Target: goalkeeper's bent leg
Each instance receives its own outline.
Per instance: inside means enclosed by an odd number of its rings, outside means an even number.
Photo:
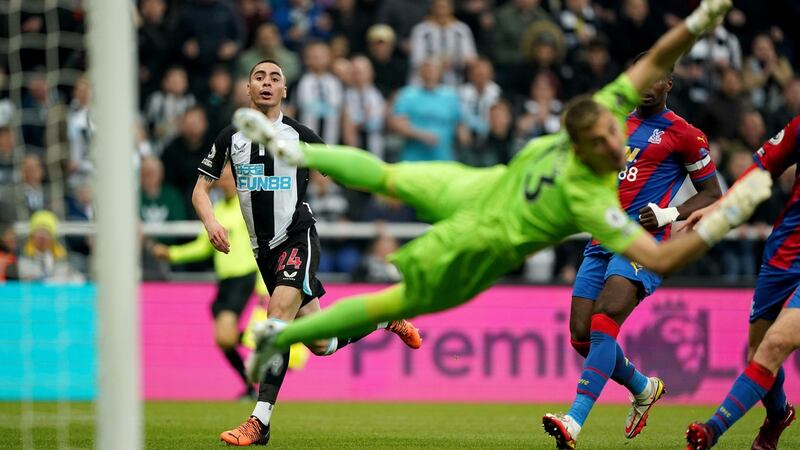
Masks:
[[[307,166],[323,173],[351,188],[382,194],[387,194],[387,164],[382,161],[374,155],[366,151],[352,147],[339,145],[331,146],[320,144],[309,144],[301,147]]]
[[[296,342],[307,342],[334,337],[343,338],[357,337],[374,331],[375,324],[402,318],[415,313],[415,308],[404,298],[405,290],[404,284],[400,283],[377,292],[358,295],[344,299],[318,313],[304,317],[292,322],[276,336],[275,345],[280,348],[285,348]]]

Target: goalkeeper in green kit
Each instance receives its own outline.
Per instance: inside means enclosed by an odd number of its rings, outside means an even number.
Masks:
[[[730,7],[730,0],[705,0],[686,20],[666,33],[642,59],[592,97],[575,98],[564,117],[565,131],[532,140],[507,166],[472,168],[455,163],[413,163],[385,164],[367,152],[349,147],[291,143],[275,139],[271,122],[256,109],[237,110],[233,123],[249,138],[264,145],[274,157],[292,165],[317,169],[348,187],[393,196],[414,207],[435,226],[397,251],[390,259],[403,275],[403,282],[377,292],[355,296],[341,301],[322,312],[287,324],[268,320],[256,328],[258,348],[250,369],[254,380],[264,371],[282,367],[274,360],[281,355],[276,351],[296,342],[306,342],[333,336],[361,335],[374,329],[376,323],[440,311],[461,305],[519,266],[527,256],[579,232],[588,232],[605,247],[664,275],[693,260],[722,238],[727,231],[749,217],[756,205],[770,195],[771,176],[763,170],[754,171],[732,188],[713,213],[708,215],[692,232],[659,244],[621,209],[617,194],[617,173],[626,166],[624,120],[639,102],[639,97],[675,63],[703,32],[716,24]]]

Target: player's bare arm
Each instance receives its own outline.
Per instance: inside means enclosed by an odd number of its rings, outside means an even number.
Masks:
[[[646,206],[639,210],[639,222],[646,230],[655,230],[673,222],[677,220],[686,220],[692,213],[713,203],[719,199],[722,195],[720,186],[717,177],[712,177],[693,184],[698,192],[679,206],[668,208],[661,208],[653,204]]]
[[[210,241],[216,250],[227,254],[230,250],[230,246],[226,229],[217,221],[214,215],[213,208],[209,193],[216,180],[208,175],[202,174],[199,176],[192,194],[192,202],[199,218],[206,229]]]
[[[625,72],[636,90],[641,94],[645,93],[652,84],[667,73],[681,55],[692,47],[696,38],[718,23],[732,6],[731,0],[703,0],[698,8],[682,22],[671,29],[656,42],[646,56],[632,66]]]

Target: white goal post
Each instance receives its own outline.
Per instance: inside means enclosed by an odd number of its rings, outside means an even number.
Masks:
[[[99,449],[143,449],[142,408],[140,382],[138,287],[139,280],[136,193],[133,163],[136,97],[138,92],[135,75],[136,50],[134,35],[132,3],[128,0],[91,0],[88,5],[88,44],[90,78],[93,90],[93,103],[90,111],[94,126],[92,149],[95,165],[95,190],[97,215],[94,265],[98,287],[98,393],[96,403],[96,432],[95,447]]]

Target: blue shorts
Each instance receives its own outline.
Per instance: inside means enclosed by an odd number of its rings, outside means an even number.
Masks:
[[[600,253],[585,256],[577,274],[573,287],[573,297],[579,297],[592,300],[596,300],[603,288],[607,279],[611,276],[615,275],[623,277],[633,282],[639,286],[638,295],[638,301],[653,293],[662,282],[662,278],[638,264],[632,263],[623,256],[610,253]]]
[[[760,319],[775,320],[785,303],[787,307],[800,308],[800,299],[797,289],[800,284],[800,274],[783,270],[764,264],[761,268],[757,280],[750,315],[750,323]]]

